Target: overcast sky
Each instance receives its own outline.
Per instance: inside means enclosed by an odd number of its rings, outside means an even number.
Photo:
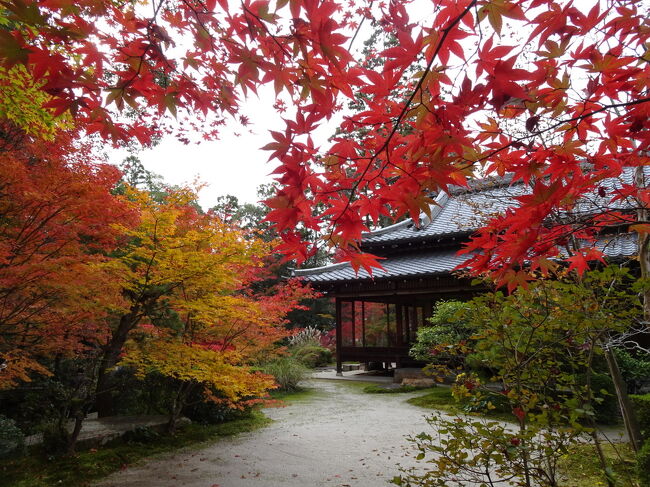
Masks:
[[[283,127],[283,122],[272,107],[274,99],[271,95],[268,99],[250,100],[243,111],[251,119],[251,124],[247,129],[235,123],[223,129],[220,140],[186,145],[169,135],[154,148],[141,151],[138,156],[148,170],[162,175],[166,183],[174,184],[190,183],[197,178],[208,185],[200,194],[200,203],[205,209],[213,206],[219,196],[229,194],[235,195],[243,202],[253,202],[257,200],[256,189],[259,185],[273,180],[268,174],[275,168],[273,163],[266,163],[270,153],[259,149],[269,141],[268,129]],[[109,155],[110,163],[118,164],[128,154],[124,151],[112,151]]]

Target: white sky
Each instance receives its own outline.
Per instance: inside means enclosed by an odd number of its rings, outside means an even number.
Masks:
[[[260,148],[273,141],[269,131],[273,130],[284,131],[285,125],[280,115],[272,106],[276,99],[272,86],[259,89],[260,97],[251,96],[243,105],[241,114],[248,116],[250,123],[246,128],[235,122],[221,129],[220,140],[186,145],[171,136],[165,138],[155,147],[141,151],[136,155],[147,169],[162,176],[165,182],[174,185],[193,182],[196,178],[207,185],[199,194],[199,202],[205,210],[215,205],[218,197],[228,194],[236,196],[242,202],[256,203],[257,199],[257,189],[259,185],[272,182],[274,177],[270,174],[276,167],[279,161],[268,161],[271,151],[265,151]],[[335,117],[328,123],[318,128],[311,136],[317,144],[323,144],[333,133],[342,119]],[[110,150],[107,155],[109,163],[118,165],[129,153],[125,150]]]
[[[208,186],[200,192],[200,203],[205,209],[213,206],[219,196],[230,194],[237,196],[241,202],[253,202],[257,201],[256,190],[260,184],[271,182],[272,178],[269,174],[274,168],[276,163],[267,161],[270,153],[259,149],[270,141],[269,129],[281,129],[284,124],[277,112],[272,107],[274,96],[263,96],[264,100],[249,99],[241,113],[249,116],[251,123],[247,128],[237,124],[222,128],[220,140],[186,145],[171,136],[166,137],[154,148],[140,151],[137,155],[147,169],[162,176],[166,183],[177,185],[193,182],[197,178]],[[124,150],[115,150],[108,153],[109,163],[118,164],[129,154]]]

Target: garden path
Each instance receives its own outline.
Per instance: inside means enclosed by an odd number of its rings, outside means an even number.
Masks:
[[[308,385],[317,391],[306,399],[293,402],[286,407],[265,409],[265,414],[276,421],[266,428],[227,439],[199,449],[191,449],[162,456],[112,475],[97,485],[103,487],[328,487],[379,487],[388,485],[388,481],[399,472],[398,464],[408,467],[416,465],[414,448],[406,439],[407,435],[416,434],[427,429],[424,410],[406,403],[406,399],[418,394],[364,394],[358,384],[345,381],[315,380]]]

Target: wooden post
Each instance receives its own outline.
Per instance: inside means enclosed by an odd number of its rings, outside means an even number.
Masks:
[[[398,300],[395,304],[395,321],[396,329],[395,346],[399,347],[403,345],[403,338],[402,315],[402,307]],[[396,368],[401,368],[403,365],[401,359],[397,358],[396,361]]]
[[[341,308],[341,300],[338,298],[336,298],[336,376],[342,376],[342,362],[341,358],[342,336],[342,326],[341,321],[342,317]]]
[[[366,341],[365,320],[366,322],[365,315],[365,301],[361,301],[361,333],[362,333],[361,337],[362,347],[366,348]],[[356,342],[355,345],[356,347]]]

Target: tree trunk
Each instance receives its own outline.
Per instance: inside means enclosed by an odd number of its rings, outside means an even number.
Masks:
[[[605,356],[608,366],[610,374],[614,384],[625,427],[629,437],[630,444],[635,452],[638,452],[641,447],[642,439],[638,422],[627,393],[627,388],[622,376],[615,357],[611,349],[605,348]]]
[[[134,308],[127,314],[122,316],[118,326],[113,334],[109,343],[105,346],[103,355],[98,368],[98,375],[96,391],[95,407],[99,417],[106,417],[114,414],[114,409],[111,390],[111,374],[109,370],[116,365],[118,361],[129,333],[139,322],[142,316],[140,306]]]
[[[173,435],[176,431],[177,423],[181,416],[182,411],[190,394],[194,387],[194,384],[190,383],[181,383],[177,394],[174,401],[167,426],[167,433]]]
[[[76,450],[76,444],[80,433],[82,428],[83,422],[85,418],[85,414],[81,412],[75,415],[75,421],[74,428],[72,432],[68,438],[67,455],[71,456],[75,454]]]
[[[641,232],[638,232],[638,242],[639,260],[641,275],[642,279],[647,279],[650,275],[650,234]],[[642,189],[646,187],[644,171],[644,166],[640,166],[635,170],[634,181],[636,188]],[[644,319],[647,323],[650,318],[650,288],[643,291],[643,301]],[[637,220],[642,223],[648,222],[649,212],[643,203],[639,201],[639,208],[637,211]]]

